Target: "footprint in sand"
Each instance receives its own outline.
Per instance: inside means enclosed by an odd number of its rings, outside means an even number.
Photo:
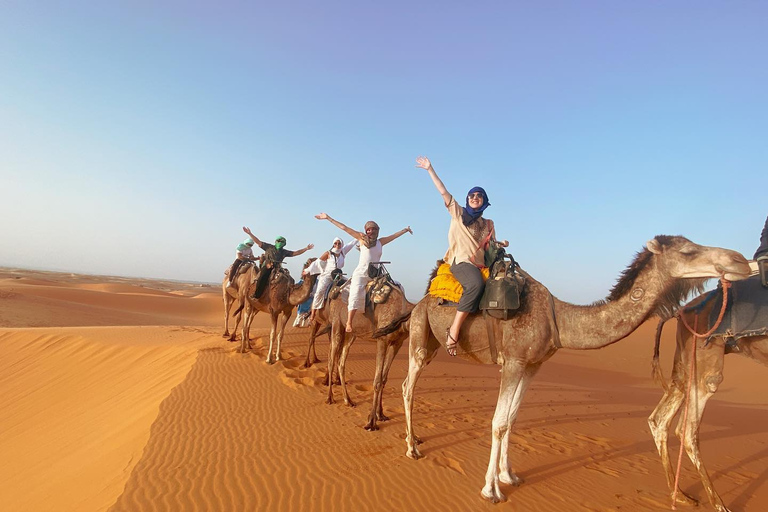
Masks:
[[[440,454],[435,456],[430,459],[435,465],[453,470],[465,476],[467,476],[461,465],[460,461],[454,456],[448,452],[444,452]]]

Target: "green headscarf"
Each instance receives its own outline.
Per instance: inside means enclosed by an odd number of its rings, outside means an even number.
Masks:
[[[275,240],[275,248],[278,250],[282,249],[286,244],[286,240],[284,237],[280,236]]]

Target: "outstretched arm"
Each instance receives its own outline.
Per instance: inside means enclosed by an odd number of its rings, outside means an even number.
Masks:
[[[314,217],[320,220],[327,220],[340,229],[341,229],[351,236],[358,240],[364,237],[363,233],[352,229],[340,222],[332,218],[324,212],[319,214]]]
[[[309,244],[306,247],[298,250],[292,251],[293,252],[292,256],[297,256],[313,248],[314,246],[314,244]]]
[[[416,159],[417,165],[415,166],[427,170],[433,182],[443,198],[444,202],[447,207],[453,197],[447,190],[443,183],[437,175],[429,159],[424,156],[420,156]]]
[[[412,230],[409,226],[389,236],[380,238],[379,240],[382,246],[392,241],[401,236],[407,232],[413,234]]]
[[[248,234],[248,235],[254,242],[257,246],[261,247],[262,243],[251,231],[248,227],[243,227],[243,231]]]

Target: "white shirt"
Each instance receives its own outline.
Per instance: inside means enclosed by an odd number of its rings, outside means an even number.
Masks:
[[[367,277],[367,273],[368,267],[371,262],[376,262],[381,261],[382,253],[382,246],[380,240],[377,240],[375,246],[370,249],[361,243],[359,244],[360,254],[360,259],[358,265],[354,271],[352,276],[363,276]]]

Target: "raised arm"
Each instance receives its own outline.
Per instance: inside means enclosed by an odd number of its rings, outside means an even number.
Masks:
[[[423,155],[416,158],[416,167],[418,167],[427,170],[432,180],[443,199],[446,206],[450,203],[452,196],[447,190],[443,183],[437,175],[429,159]]]
[[[351,236],[357,240],[364,238],[364,233],[354,230],[350,228],[344,224],[332,218],[326,213],[320,213],[314,217],[320,220],[327,220],[340,229],[344,231]]]
[[[412,230],[409,226],[391,235],[384,237],[378,238],[382,246],[387,244],[392,241],[401,236],[407,232],[413,234]]]
[[[262,243],[251,231],[248,227],[243,227],[243,231],[248,234],[248,235],[254,242],[257,246],[261,247]]]
[[[314,244],[310,244],[312,243],[309,244],[304,248],[297,250],[291,252],[293,252],[292,256],[296,256],[300,255],[314,247]]]

